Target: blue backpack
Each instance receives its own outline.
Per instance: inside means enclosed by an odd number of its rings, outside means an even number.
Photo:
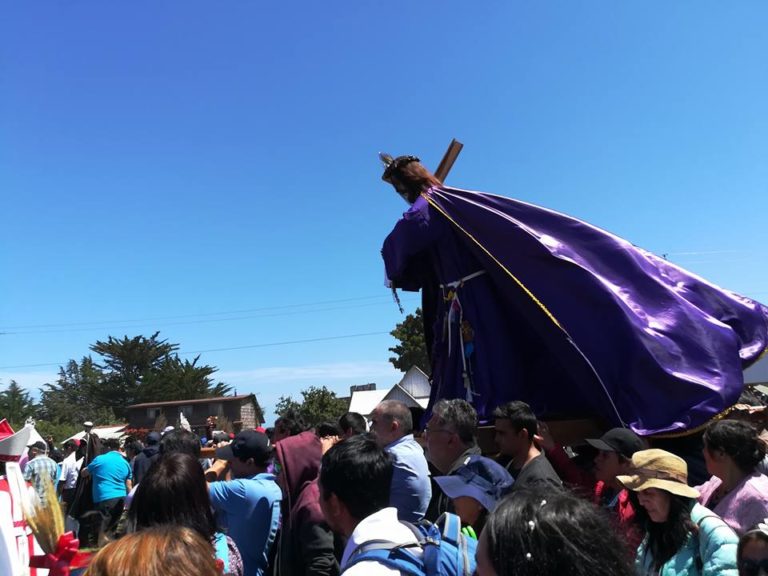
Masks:
[[[413,532],[418,543],[412,543],[399,545],[386,540],[372,540],[362,544],[352,552],[344,570],[362,561],[374,561],[405,574],[413,576],[470,576],[474,574],[476,565],[475,556],[477,541],[462,533],[460,519],[453,513],[444,513],[435,523],[416,526],[406,522],[400,522]],[[421,554],[414,553],[421,550]]]

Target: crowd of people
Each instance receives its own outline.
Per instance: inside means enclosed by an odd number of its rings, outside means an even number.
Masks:
[[[67,441],[54,461],[45,442],[31,445],[24,475],[44,498],[44,477],[54,481],[72,524],[77,517],[82,540],[87,543],[96,529],[101,547],[86,573],[101,576],[128,576],[143,574],[230,574],[234,576],[372,574],[429,574],[433,540],[443,538],[443,548],[459,551],[441,560],[458,564],[448,573],[488,575],[742,575],[768,575],[768,477],[763,473],[767,450],[755,426],[740,420],[713,421],[703,434],[703,459],[711,478],[697,486],[690,486],[686,459],[665,450],[650,447],[629,429],[615,428],[577,448],[560,446],[525,402],[509,402],[493,411],[497,454],[493,458],[480,454],[477,414],[467,401],[456,399],[437,401],[423,431],[419,431],[410,409],[399,401],[382,401],[367,418],[348,412],[340,420],[309,429],[294,412],[280,417],[273,431],[247,430],[217,440],[213,461],[202,457],[201,447],[209,442],[184,429],[148,433],[147,438],[100,442],[92,433],[82,442]],[[94,519],[78,511],[78,486],[88,484]],[[451,536],[452,518],[458,531]],[[430,526],[440,530],[429,537]]]

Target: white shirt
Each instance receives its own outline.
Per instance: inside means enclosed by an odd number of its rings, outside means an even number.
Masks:
[[[75,487],[83,459],[76,460],[76,453],[72,451],[62,462],[60,481],[64,483],[64,489],[71,489]]]
[[[399,522],[397,515],[397,509],[393,507],[387,507],[369,516],[359,523],[350,537],[345,547],[341,562],[341,572],[346,576],[397,576],[400,572],[373,561],[363,561],[358,563],[346,570],[346,566],[352,554],[360,545],[373,540],[387,540],[399,545],[419,542],[410,529]],[[415,552],[420,555],[420,550]]]

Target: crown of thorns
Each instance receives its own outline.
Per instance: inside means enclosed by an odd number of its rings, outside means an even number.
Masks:
[[[389,182],[393,171],[402,167],[411,162],[419,162],[420,158],[413,156],[400,156],[394,159],[391,155],[384,153],[379,153],[379,157],[385,168],[384,172],[381,179]]]

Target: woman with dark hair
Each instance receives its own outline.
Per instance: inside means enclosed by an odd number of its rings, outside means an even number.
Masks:
[[[101,517],[97,510],[93,500],[93,477],[78,475],[71,503],[68,509],[67,514],[79,522],[78,537],[82,547],[97,547],[99,538],[99,526],[101,522]],[[76,458],[81,461],[81,470],[86,467],[97,457],[102,453],[101,441],[97,434],[88,431],[79,444]]]
[[[480,537],[477,552],[477,576],[511,575],[520,576],[548,576],[553,574],[575,576],[630,576],[632,571],[624,545],[612,528],[606,515],[590,503],[567,492],[537,489],[533,490],[521,489],[503,500],[490,516]]]
[[[756,527],[746,532],[740,539],[738,546],[737,556],[739,571],[739,576],[763,576],[768,575],[768,517],[763,523],[759,523]]]
[[[717,514],[740,535],[768,516],[768,478],[756,469],[766,455],[766,447],[755,428],[746,422],[734,420],[720,420],[710,425],[704,433],[704,458],[708,471],[713,477],[696,489],[700,492],[699,502]]]
[[[722,519],[696,502],[700,494],[687,484],[687,463],[681,458],[664,450],[650,449],[637,452],[632,456],[633,474],[617,476],[617,481],[630,491],[630,499],[636,512],[636,519],[646,535],[638,548],[635,562],[636,574],[640,576],[699,576],[737,576],[736,551],[738,537]]]
[[[288,409],[276,420],[272,442],[276,443],[285,438],[296,435],[307,430],[307,425],[302,415],[297,411],[293,409]]]
[[[224,573],[239,576],[243,576],[243,566],[240,554],[234,542],[227,536],[217,531],[203,470],[197,459],[187,453],[171,453],[163,456],[149,469],[136,491],[128,513],[129,531],[135,532],[153,526],[172,524],[192,529],[212,545],[216,557],[224,562]]]

